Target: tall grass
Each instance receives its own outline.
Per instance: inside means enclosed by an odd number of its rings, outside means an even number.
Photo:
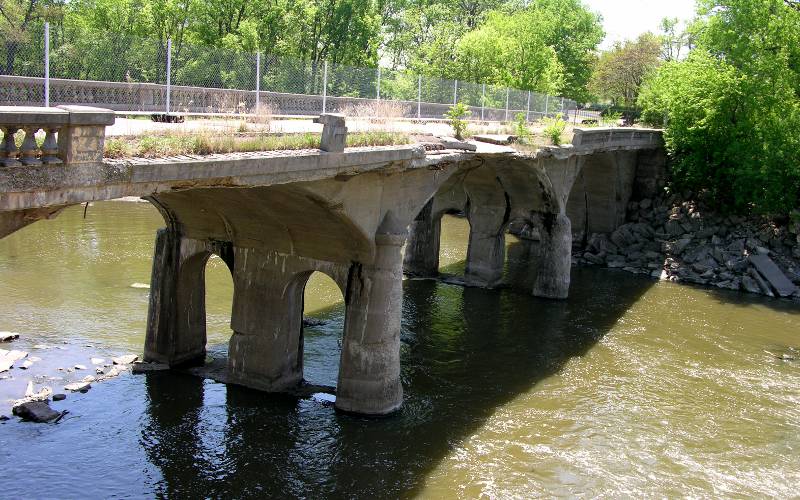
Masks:
[[[220,153],[250,152],[282,150],[318,149],[320,145],[320,134],[310,133],[294,134],[281,136],[271,135],[244,136],[228,135],[213,135],[209,132],[195,133],[155,134],[141,137],[110,137],[106,139],[104,156],[108,158],[117,158],[136,157],[153,158],[183,155],[204,155]],[[349,134],[347,140],[347,147],[402,145],[410,143],[407,134],[391,132],[365,132]]]

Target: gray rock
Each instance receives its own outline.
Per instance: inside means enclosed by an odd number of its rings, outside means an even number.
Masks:
[[[760,294],[762,293],[761,289],[756,281],[752,277],[748,276],[742,276],[742,285],[743,289],[750,293]]]
[[[125,355],[117,357],[112,358],[113,364],[118,365],[128,365],[138,360],[138,355]]]
[[[54,394],[52,397],[53,401],[61,401],[66,399],[66,394],[60,393],[58,394]]]
[[[9,342],[18,339],[20,335],[18,333],[6,331],[0,331],[0,342]]]
[[[685,233],[685,230],[678,221],[674,220],[669,220],[665,225],[665,230],[668,235],[675,237],[679,236]]]
[[[31,401],[15,406],[12,410],[13,414],[19,416],[21,419],[41,423],[48,422],[56,419],[62,414],[54,410],[44,401]]]
[[[644,210],[646,210],[652,206],[652,200],[648,198],[645,198],[639,202],[639,207]]]
[[[592,264],[597,265],[604,263],[604,259],[602,254],[594,254],[590,252],[585,252],[582,257],[587,261]]]
[[[91,384],[87,382],[77,382],[75,383],[67,384],[64,388],[65,390],[73,392],[87,392],[91,388]]]
[[[762,293],[770,297],[774,297],[774,293],[772,292],[771,288],[768,283],[764,280],[756,270],[751,267],[748,271],[749,274],[756,282],[761,290]]]
[[[81,364],[77,364],[73,366],[74,370],[85,370],[86,368],[86,366]]]

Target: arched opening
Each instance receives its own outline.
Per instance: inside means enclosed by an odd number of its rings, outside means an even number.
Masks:
[[[303,293],[303,319],[300,340],[303,359],[303,378],[308,384],[335,387],[337,382],[346,308],[341,288],[330,276],[321,272],[312,272],[306,281]]]
[[[207,347],[207,354],[213,358],[224,358],[227,354],[228,342],[232,334],[231,325],[231,317],[234,287],[231,272],[228,266],[219,256],[212,254],[205,263],[205,308]]]
[[[463,212],[456,210],[447,210],[440,216],[441,220],[439,251],[439,273],[446,276],[464,276],[471,229],[470,222]]]
[[[518,218],[510,221],[506,228],[505,240],[506,250],[503,274],[503,282],[515,288],[524,289],[530,289],[533,281],[532,271],[534,267],[530,262],[538,257],[540,235],[537,227],[531,220],[524,218]]]

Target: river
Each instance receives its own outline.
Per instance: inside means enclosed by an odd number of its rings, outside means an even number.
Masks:
[[[379,420],[339,414],[322,398],[299,399],[263,393],[178,374],[123,375],[51,405],[70,412],[58,424],[31,424],[12,419],[0,424],[0,468],[4,476],[0,497],[191,497],[526,498],[542,496],[617,497],[796,497],[800,480],[800,351],[800,311],[795,303],[674,284],[609,270],[574,269],[569,301],[543,301],[512,289],[489,291],[424,280],[405,280],[401,355],[405,402],[401,413]],[[0,347],[28,350],[41,359],[25,372],[14,367],[0,383],[0,413],[8,414],[8,399],[21,397],[28,379],[60,389],[63,382],[46,378],[77,376],[56,369],[126,352],[142,352],[148,290],[130,285],[148,282],[155,231],[163,224],[155,209],[144,203],[105,202],[68,209],[55,220],[38,222],[0,241],[0,330],[18,331],[23,337]],[[340,293],[329,278],[315,273],[306,291],[306,314],[326,322],[306,329],[304,364],[307,381],[335,385],[344,310]],[[210,352],[223,354],[228,337],[233,282],[224,264],[213,258],[207,267],[207,309]],[[462,219],[444,218],[441,265],[449,274],[462,272],[469,225]],[[511,274],[520,243],[509,237]],[[794,353],[799,361],[777,359],[781,353]]]

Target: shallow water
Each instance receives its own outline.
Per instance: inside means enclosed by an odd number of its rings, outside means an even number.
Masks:
[[[406,403],[400,414],[378,421],[337,414],[327,401],[272,395],[175,374],[124,375],[52,405],[70,412],[59,424],[29,424],[12,419],[0,425],[0,469],[6,474],[1,497],[265,496],[333,497],[526,498],[533,496],[796,496],[800,471],[800,361],[781,361],[774,356],[800,346],[800,311],[791,303],[660,282],[609,270],[575,269],[570,300],[563,302],[540,300],[514,290],[484,291],[429,281],[404,281],[402,364]],[[126,352],[142,351],[148,291],[130,285],[149,282],[153,240],[161,218],[149,204],[94,203],[83,220],[83,207],[70,208],[55,220],[37,223],[0,241],[0,330],[20,331],[22,338],[1,348],[25,349],[42,358],[26,372],[14,367],[0,383],[0,413],[7,413],[7,399],[20,397],[29,378],[57,387],[62,381],[44,381],[41,376],[77,377],[81,372],[64,375],[54,369]],[[314,383],[335,384],[344,311],[339,290],[328,278],[315,273],[306,291],[306,314],[328,321],[305,330],[305,378]],[[211,351],[224,352],[233,285],[226,267],[216,259],[207,266],[208,331]],[[462,219],[444,219],[441,266],[449,273],[462,273],[469,224]],[[523,245],[510,238],[510,272]]]

